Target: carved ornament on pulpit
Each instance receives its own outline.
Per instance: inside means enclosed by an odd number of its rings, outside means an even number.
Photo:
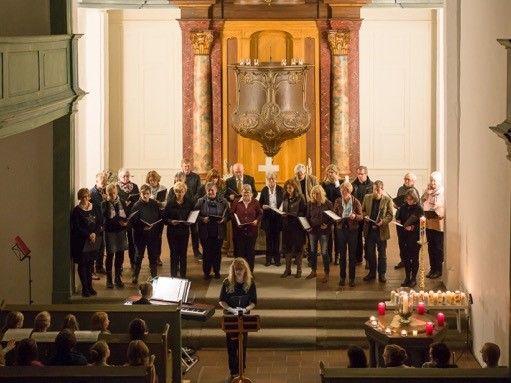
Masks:
[[[264,153],[269,157],[274,157],[279,151],[283,142],[300,136],[306,133],[311,125],[311,114],[306,104],[307,71],[311,65],[283,65],[272,62],[268,62],[255,65],[228,65],[235,71],[236,77],[237,101],[231,122],[233,129],[241,136],[258,141],[262,146]]]

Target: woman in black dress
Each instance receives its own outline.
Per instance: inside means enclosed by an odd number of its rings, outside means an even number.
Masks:
[[[87,297],[97,294],[92,285],[92,276],[94,264],[100,245],[100,240],[99,236],[102,230],[102,215],[100,210],[94,207],[90,200],[90,191],[86,188],[80,188],[77,194],[79,203],[73,210],[71,214],[71,252],[74,262],[78,264],[78,273],[82,286],[82,296]]]
[[[285,182],[284,186],[285,192],[282,207],[284,214],[282,220],[282,253],[284,254],[286,262],[286,268],[284,272],[280,277],[284,278],[291,275],[291,267],[293,256],[297,267],[295,278],[301,278],[302,266],[303,249],[305,242],[305,232],[297,217],[304,217],[306,213],[306,206],[304,198],[298,192],[295,187],[295,181],[291,179]]]
[[[255,283],[248,264],[243,258],[235,258],[232,263],[229,269],[229,275],[223,282],[220,294],[220,305],[224,310],[224,314],[229,315],[239,315],[239,313],[246,314],[256,307],[257,301],[257,295]],[[226,333],[226,338],[229,361],[229,367],[231,376],[231,380],[239,374],[238,347],[238,340],[237,335],[230,333]],[[246,357],[247,333],[243,333],[243,352],[244,368],[246,368]]]
[[[173,186],[174,196],[169,199],[163,213],[164,220],[167,225],[167,238],[170,250],[170,273],[171,277],[177,277],[179,271],[180,278],[186,278],[187,264],[187,251],[190,233],[189,225],[186,221],[193,207],[193,203],[190,197],[186,196],[187,190],[187,185],[183,182],[178,182]]]

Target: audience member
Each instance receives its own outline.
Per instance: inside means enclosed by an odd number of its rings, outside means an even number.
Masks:
[[[0,345],[0,365],[5,365],[10,366],[14,364],[15,362],[16,354],[14,350],[16,346],[16,341],[13,339],[9,339],[11,340],[8,340],[6,345],[3,349]]]
[[[27,338],[20,340],[16,348],[17,354],[15,365],[18,366],[24,366],[43,367],[44,365],[39,360],[39,356],[37,344],[34,339]]]
[[[49,328],[51,325],[51,317],[49,312],[47,311],[43,311],[38,313],[34,319],[33,332],[46,332]]]
[[[149,354],[149,350],[146,344],[141,340],[134,340],[129,343],[127,351],[127,366],[146,366],[151,375],[150,382],[153,383],[157,383],[157,377],[155,371],[154,364],[155,356]]]
[[[68,329],[64,329],[59,333],[55,339],[55,353],[50,362],[51,365],[60,366],[64,366],[87,365],[87,361],[85,357],[80,353],[75,351],[74,348],[76,345],[76,338],[73,332]]]
[[[348,360],[349,360],[347,368],[366,368],[368,367],[367,360],[364,350],[360,347],[355,345],[350,345],[347,351]]]
[[[144,340],[147,335],[149,332],[148,328],[145,321],[143,319],[139,318],[135,318],[130,322],[128,331],[131,340]]]
[[[152,283],[148,282],[144,282],[139,285],[139,289],[140,293],[143,296],[138,300],[133,302],[133,304],[151,304],[150,300],[152,296],[153,292],[153,288]]]
[[[91,330],[94,331],[100,331],[100,333],[109,334],[110,334],[108,327],[110,323],[107,312],[96,312],[92,315],[91,320]]]
[[[487,342],[483,346],[481,350],[482,358],[485,364],[486,364],[486,368],[495,368],[499,367],[500,349],[498,345],[494,343]]]
[[[110,354],[110,350],[108,345],[105,341],[101,340],[95,343],[89,350],[90,358],[90,366],[109,366],[108,361]]]
[[[429,353],[430,361],[426,362],[421,366],[424,368],[455,368],[458,366],[455,364],[450,364],[451,353],[448,347],[445,343],[439,342],[435,342],[430,345],[429,349]]]
[[[0,339],[7,330],[11,329],[22,328],[23,326],[24,319],[24,315],[20,312],[16,311],[12,311],[6,314],[4,325],[1,330],[0,333]]]
[[[401,347],[397,345],[393,344],[387,344],[384,349],[383,356],[385,367],[410,368],[406,365],[404,363],[407,358],[407,354],[405,350]]]
[[[79,324],[76,317],[72,314],[67,314],[69,315],[66,315],[63,321],[63,325],[62,329],[68,329],[74,332],[75,331],[79,331]]]

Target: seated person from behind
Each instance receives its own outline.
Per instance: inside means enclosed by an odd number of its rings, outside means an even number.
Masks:
[[[457,365],[454,364],[450,364],[451,353],[448,347],[445,343],[439,342],[435,342],[430,345],[429,349],[429,353],[430,361],[426,362],[421,366],[424,368],[457,368]]]
[[[144,320],[139,318],[135,318],[130,322],[129,327],[129,331],[128,331],[131,340],[144,340],[147,335],[149,332],[148,328],[145,321]]]
[[[15,364],[17,366],[23,366],[42,367],[44,366],[39,360],[38,348],[35,340],[28,338],[20,340],[17,346],[17,356]]]
[[[68,329],[74,332],[75,331],[79,331],[79,324],[76,317],[72,314],[67,314],[69,315],[66,315],[63,321],[63,325],[62,329]]]
[[[91,320],[91,331],[100,331],[100,333],[105,334],[110,334],[108,327],[110,323],[107,312],[96,312],[92,315]]]
[[[397,345],[393,344],[389,344],[385,346],[383,354],[383,358],[385,365],[388,369],[389,367],[398,368],[409,368],[411,367],[404,364],[404,363],[407,358],[407,354],[405,350],[401,347]]]
[[[348,365],[347,368],[366,368],[368,367],[367,363],[367,359],[364,350],[360,347],[355,345],[351,345],[347,350],[348,361]]]
[[[109,366],[108,361],[110,354],[110,350],[108,345],[105,341],[101,340],[95,343],[90,349],[89,352],[90,358],[90,362],[89,366]]]
[[[33,332],[44,332],[48,331],[48,330],[51,325],[51,317],[49,312],[47,311],[43,311],[38,313],[34,319]]]
[[[482,358],[487,367],[484,368],[498,368],[499,366],[500,353],[500,349],[497,344],[488,342],[484,344],[481,350]]]
[[[88,364],[85,356],[80,353],[75,351],[74,348],[76,345],[76,338],[73,332],[68,329],[64,329],[59,333],[55,339],[55,352],[54,356],[50,359],[50,364],[56,366],[71,366],[86,365]]]
[[[1,331],[0,330],[0,335],[3,336],[3,335],[7,330],[12,329],[23,328],[24,316],[21,312],[15,311],[11,311],[6,315],[4,325]]]
[[[153,292],[153,287],[151,283],[149,282],[144,282],[139,285],[139,289],[140,293],[143,296],[138,300],[133,302],[133,304],[151,304],[150,300],[152,296]]]
[[[127,351],[127,361],[126,366],[145,366],[150,373],[150,383],[157,383],[158,381],[155,370],[154,364],[155,356],[149,354],[149,350],[146,344],[141,340],[134,340],[129,343]]]

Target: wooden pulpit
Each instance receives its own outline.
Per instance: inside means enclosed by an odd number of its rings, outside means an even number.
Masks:
[[[260,317],[257,315],[241,315],[224,315],[222,318],[222,330],[227,333],[235,333],[238,337],[238,354],[239,376],[232,379],[231,383],[252,383],[250,379],[244,377],[244,355],[243,350],[244,332],[257,332],[260,328]]]

